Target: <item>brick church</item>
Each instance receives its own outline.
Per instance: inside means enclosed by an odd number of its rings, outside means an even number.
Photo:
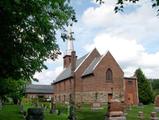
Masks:
[[[96,48],[94,49],[90,52],[83,56],[79,58],[77,57],[73,47],[73,42],[70,38],[67,41],[68,46],[67,51],[63,58],[63,70],[57,77],[55,81],[54,80],[52,86],[53,84],[54,93],[53,97],[56,102],[67,102],[69,101],[69,97],[73,89],[75,92],[75,99],[76,103],[84,102],[85,103],[100,102],[104,103],[109,101],[112,98],[121,100],[128,104],[138,104],[138,92],[137,79],[134,77],[124,77],[124,73],[123,71],[117,62],[109,51],[105,54],[101,55]]]

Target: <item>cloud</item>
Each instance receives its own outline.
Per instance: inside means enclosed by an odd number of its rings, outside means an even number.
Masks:
[[[113,8],[114,10],[115,4],[112,2],[107,2],[106,0],[106,3],[102,5],[95,7],[89,7],[84,13],[81,20],[84,27],[83,29],[86,29],[86,31],[90,31],[91,34],[95,36],[92,42],[86,45],[85,44],[84,50],[89,51],[95,47],[103,54],[108,50],[112,53],[115,58],[119,63],[124,71],[126,76],[128,76],[133,75],[134,71],[138,68],[142,68],[147,77],[149,77],[154,78],[159,77],[159,62],[158,64],[159,56],[159,49],[158,49],[154,51],[154,47],[155,49],[159,43],[159,28],[159,21],[157,16],[156,15],[156,10],[151,7],[152,3],[150,1],[146,1],[138,2],[134,8],[130,9],[133,5],[127,3],[127,6],[125,10],[124,8],[124,13],[119,13],[115,14]],[[94,30],[96,31],[98,32],[94,32]]]
[[[96,36],[92,43],[93,44],[86,45],[85,47],[86,51],[89,51],[95,47],[99,50],[101,54],[103,54],[109,50],[115,58],[119,63],[123,69],[125,73],[126,76],[132,75],[137,68],[141,67],[144,71],[146,73],[147,77],[159,77],[158,71],[159,65],[159,61],[158,63],[159,57],[159,52],[153,53],[147,53],[144,47],[134,39],[127,39],[116,36],[109,35],[109,34],[104,33]]]
[[[46,64],[48,68],[47,70],[42,70],[42,72],[36,72],[34,76],[36,78],[40,81],[38,82],[33,81],[33,84],[47,84],[47,85],[52,83],[53,81],[54,80],[55,80],[57,76],[63,69],[62,62],[63,64],[63,52],[62,55],[61,55],[57,57],[59,58],[54,61],[50,59],[49,59],[45,62],[45,66]]]
[[[57,67],[55,69],[51,70],[43,70],[42,72],[38,73],[37,73],[33,76],[38,79],[39,79],[39,82],[33,82],[33,84],[50,84],[54,81],[52,80],[55,80],[58,74],[62,71],[63,67],[61,66]]]
[[[141,42],[143,40],[147,42],[148,45],[150,42],[149,40],[151,39],[151,42],[157,41],[158,41],[159,36],[158,32],[159,32],[158,26],[159,28],[159,21],[157,16],[156,15],[156,10],[151,8],[152,3],[149,1],[145,2],[139,2],[136,4],[135,5],[139,7],[134,7],[132,11],[127,13],[127,11],[130,11],[129,7],[133,5],[129,4],[127,4],[127,6],[123,13],[119,13],[115,14],[114,11],[115,4],[112,2],[107,2],[104,4],[100,6],[96,7],[91,7],[87,9],[84,13],[82,17],[82,21],[84,25],[87,29],[98,29],[98,31],[104,31],[115,36],[119,36],[119,35],[123,37],[123,36],[129,38],[134,38]]]

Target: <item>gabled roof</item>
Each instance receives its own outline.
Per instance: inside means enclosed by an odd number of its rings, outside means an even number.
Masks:
[[[39,85],[29,84],[31,85],[27,85],[26,88],[25,93],[34,93],[39,94],[37,93],[46,94],[52,94],[53,92],[53,87],[50,85]]]
[[[71,72],[71,66],[70,66],[66,68],[59,74],[54,82],[55,83],[57,83],[58,82],[66,79],[72,77]],[[76,63],[76,67],[75,71],[85,59],[88,55],[87,53],[86,55],[85,55],[82,57],[78,59],[77,59]]]
[[[90,64],[85,70],[82,75],[83,76],[89,75],[89,74],[93,73],[93,71],[96,65],[99,61],[101,58],[101,56],[99,57],[94,58],[94,59]]]

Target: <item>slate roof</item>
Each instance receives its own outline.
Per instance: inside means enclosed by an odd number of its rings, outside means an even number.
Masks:
[[[66,79],[72,77],[71,72],[71,66],[70,66],[66,68],[64,68],[64,69],[57,77],[55,81],[53,82],[56,83],[58,82]],[[85,55],[82,57],[78,59],[77,58],[76,65],[76,70],[85,59],[88,55],[87,53],[86,55]]]
[[[89,75],[89,74],[93,73],[93,71],[95,67],[100,60],[101,58],[101,56],[99,57],[94,58],[94,59],[90,64],[85,70],[82,75],[83,76]]]
[[[53,92],[53,87],[50,85],[35,85],[31,84],[27,86],[26,85],[26,89],[25,93],[37,93],[48,94],[52,94]]]

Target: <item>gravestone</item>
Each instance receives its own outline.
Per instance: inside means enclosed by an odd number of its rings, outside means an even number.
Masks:
[[[94,110],[102,109],[102,104],[99,102],[94,102],[94,104],[93,102],[91,106],[93,107],[91,108],[94,112]]]
[[[143,109],[144,107],[143,103],[140,102],[138,105],[138,109],[139,108]]]
[[[156,112],[159,112],[159,96],[158,94],[155,98],[155,103],[154,101],[155,107]]]
[[[151,115],[150,120],[159,120],[159,118],[157,116],[156,112],[151,112]]]
[[[44,116],[43,109],[41,108],[29,108],[27,112],[26,120],[44,120]]]
[[[126,120],[126,117],[124,115],[124,104],[118,100],[116,99],[112,99],[108,104],[108,112],[107,117],[108,115],[108,120]]]
[[[56,111],[56,103],[55,102],[51,102],[51,108],[50,113],[55,113]]]
[[[159,96],[158,94],[155,98],[155,106],[158,107],[159,107]]]
[[[138,114],[138,119],[140,120],[144,120],[144,113],[141,111],[139,111]]]

